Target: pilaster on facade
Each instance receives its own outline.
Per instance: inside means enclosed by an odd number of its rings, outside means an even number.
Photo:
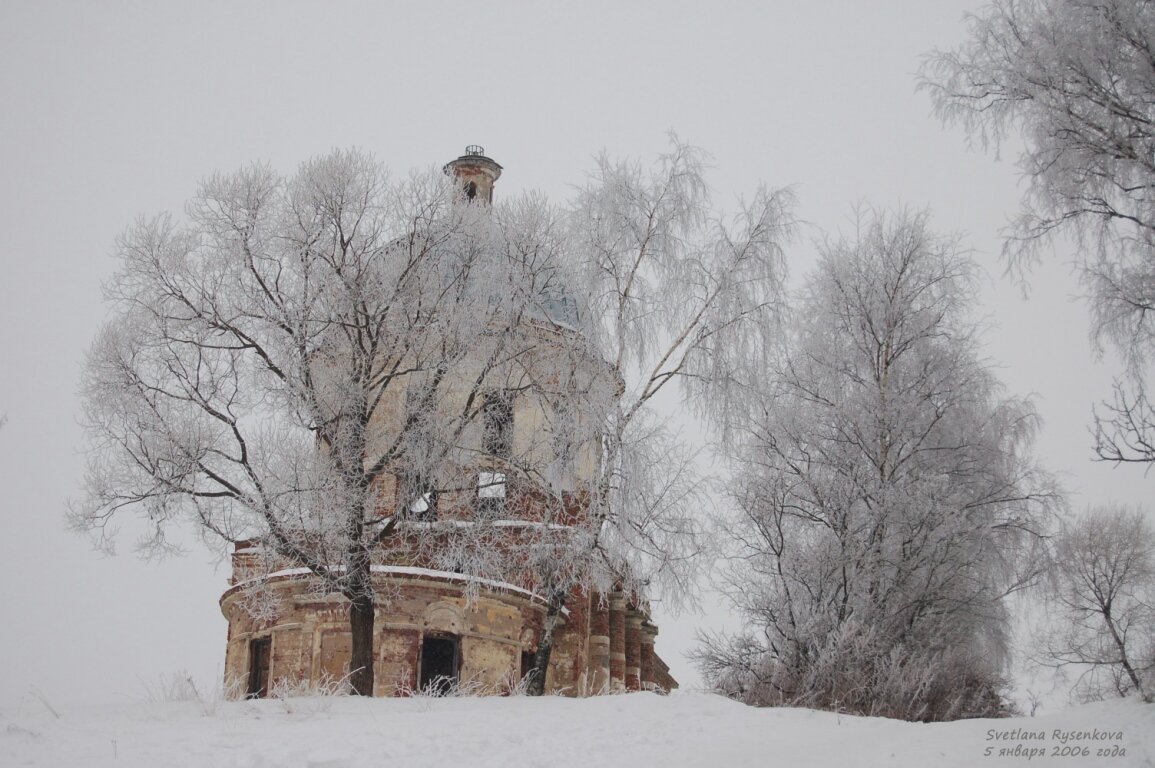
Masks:
[[[635,608],[629,608],[626,613],[625,640],[625,686],[628,691],[638,691],[642,689],[641,680],[641,628],[644,616]]]
[[[611,593],[609,598],[610,678],[610,691],[616,691],[626,690],[626,599],[624,593],[616,591]]]
[[[595,694],[609,692],[611,683],[610,658],[610,607],[609,598],[604,595],[595,593],[590,598],[590,633],[589,640],[588,687],[589,692]]]
[[[654,660],[655,652],[655,644],[658,628],[648,621],[644,621],[641,626],[640,638],[641,642],[640,666],[641,688],[645,690],[654,690],[657,686],[655,664]]]
[[[555,644],[558,652],[551,661],[551,666],[557,675],[554,690],[563,689],[572,695],[584,693],[587,676],[587,663],[589,648],[590,595],[588,591],[575,590],[567,603],[568,614],[563,619],[564,623]]]

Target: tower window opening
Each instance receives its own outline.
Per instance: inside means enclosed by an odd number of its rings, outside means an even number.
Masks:
[[[483,432],[483,451],[493,456],[504,458],[508,458],[512,455],[513,433],[513,403],[507,392],[493,392],[486,395],[482,408]]]
[[[542,303],[546,316],[556,323],[573,328],[577,326],[579,320],[576,300],[572,297],[560,292],[548,292],[543,294]]]
[[[476,196],[477,192],[477,187],[476,182],[471,181],[466,185],[465,192],[466,197],[470,200],[474,200]]]
[[[410,497],[411,499],[408,506],[408,518],[412,520],[425,521],[436,521],[438,517],[438,493],[433,490],[426,490]]]
[[[403,508],[405,519],[423,521],[435,521],[438,517],[438,493],[433,483],[421,473],[416,471],[407,471],[399,474],[397,479],[398,483],[397,498],[398,506]]]
[[[437,520],[437,494],[433,490],[423,493],[412,501],[409,508],[411,518],[419,520]]]
[[[484,471],[478,473],[478,498],[489,498],[502,499],[506,498],[506,475],[501,472],[492,472]]]
[[[477,512],[480,517],[493,519],[503,516],[506,506],[507,485],[505,473],[488,471],[478,472],[477,497],[475,503]]]
[[[578,418],[576,410],[571,403],[562,403],[557,406],[553,412],[552,429],[552,439],[555,456],[561,468],[566,469],[571,467],[579,446]]]

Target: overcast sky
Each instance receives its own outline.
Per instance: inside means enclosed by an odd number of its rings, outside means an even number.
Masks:
[[[967,149],[963,134],[940,127],[914,79],[923,52],[957,44],[965,33],[962,14],[979,3],[950,0],[780,2],[470,2],[58,2],[2,0],[0,17],[0,412],[9,415],[0,437],[0,705],[28,699],[33,688],[53,702],[139,697],[162,676],[185,668],[207,682],[220,677],[227,629],[216,604],[229,572],[193,541],[185,558],[144,564],[132,556],[132,525],[126,525],[119,556],[107,559],[63,526],[67,498],[77,495],[83,469],[76,388],[82,357],[102,319],[101,284],[114,271],[113,240],[138,215],[180,210],[202,176],[260,159],[289,174],[303,160],[336,147],[364,147],[399,173],[444,163],[476,143],[505,168],[497,195],[538,189],[561,201],[601,152],[649,159],[666,149],[668,130],[712,153],[714,197],[723,208],[765,184],[796,187],[799,216],[811,224],[787,257],[793,277],[808,271],[816,234],[848,226],[853,203],[930,208],[937,231],[961,233],[991,277],[979,315],[990,318],[987,351],[1011,394],[1034,394],[1046,422],[1037,453],[1064,480],[1073,508],[1108,500],[1139,502],[1150,487],[1139,468],[1092,464],[1087,426],[1093,400],[1107,394],[1114,363],[1094,358],[1085,315],[1061,247],[1032,276],[1029,298],[1002,273],[999,232],[1017,206],[1020,189],[1010,151],[1002,159]],[[661,621],[658,650],[685,682],[697,679],[680,654],[714,618],[686,615]]]

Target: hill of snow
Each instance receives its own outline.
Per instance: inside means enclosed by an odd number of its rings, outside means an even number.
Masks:
[[[99,708],[66,708],[29,696],[19,708],[0,711],[0,766],[155,768],[177,766],[240,768],[358,768],[372,766],[499,766],[579,768],[618,766],[706,766],[713,768],[748,766],[888,767],[1038,765],[1131,767],[1155,765],[1155,706],[1129,701],[1108,702],[1029,718],[921,724],[795,709],[755,709],[706,693],[677,693],[668,697],[643,693],[578,700],[553,697],[364,699],[352,697],[313,697],[231,702],[176,701],[111,705]]]

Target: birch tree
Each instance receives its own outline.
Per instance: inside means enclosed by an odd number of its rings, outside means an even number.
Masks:
[[[793,232],[791,192],[762,188],[729,219],[714,209],[707,190],[704,152],[673,139],[671,149],[648,168],[638,162],[601,156],[590,179],[570,205],[568,239],[580,276],[581,334],[615,372],[619,392],[599,414],[601,450],[598,475],[581,491],[589,510],[563,557],[550,558],[542,575],[549,596],[546,630],[537,652],[531,692],[540,692],[552,647],[552,634],[575,585],[582,583],[604,592],[615,586],[636,597],[660,591],[673,601],[688,592],[701,542],[706,503],[692,450],[654,409],[661,393],[674,391],[711,424],[720,425],[737,370],[765,356],[780,307],[784,267],[783,248]]]
[[[931,233],[926,214],[867,214],[852,238],[821,243],[821,258],[797,300],[785,333],[783,350],[758,383],[746,390],[747,423],[737,432],[732,500],[737,515],[725,524],[732,548],[724,582],[729,599],[748,624],[736,637],[708,637],[697,657],[707,677],[733,696],[755,704],[791,704],[931,721],[998,711],[1000,673],[1007,654],[1007,611],[1003,598],[1035,579],[1041,567],[1037,546],[1055,498],[1047,477],[1029,457],[1038,419],[1028,401],[1005,397],[997,380],[978,355],[978,328],[968,320],[978,274],[955,240]]]
[[[981,146],[998,148],[1008,139],[1022,139],[1017,165],[1026,185],[1021,211],[1013,224],[1004,248],[1012,267],[1027,267],[1056,235],[1070,236],[1078,246],[1078,266],[1087,292],[1097,341],[1117,347],[1129,364],[1125,375],[1116,382],[1112,397],[1097,408],[1094,420],[1095,450],[1102,460],[1148,464],[1155,461],[1155,413],[1145,392],[1146,371],[1155,347],[1155,130],[1155,8],[1144,0],[996,0],[967,19],[969,39],[956,50],[932,52],[925,64],[921,79],[944,123],[961,125]]]

